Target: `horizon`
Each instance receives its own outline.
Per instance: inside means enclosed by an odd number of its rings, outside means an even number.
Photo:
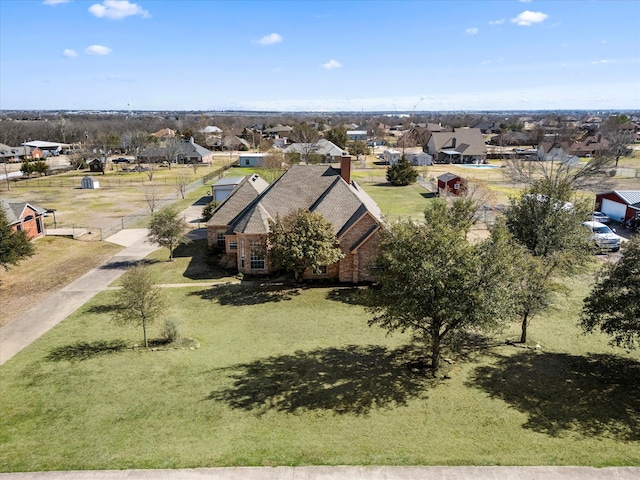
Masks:
[[[523,0],[441,1],[244,1],[232,2],[132,0],[0,0],[0,111],[155,111],[321,113],[378,112],[401,114],[429,112],[626,111],[640,111],[640,36],[637,29],[640,7],[638,0],[572,1]],[[31,31],[24,28],[26,18],[43,27]]]

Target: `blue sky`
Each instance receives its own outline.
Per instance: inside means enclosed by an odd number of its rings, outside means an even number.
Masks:
[[[0,109],[198,110],[355,111],[385,110],[393,111],[584,109],[640,109],[640,0],[542,0],[307,1],[43,0],[0,0]]]

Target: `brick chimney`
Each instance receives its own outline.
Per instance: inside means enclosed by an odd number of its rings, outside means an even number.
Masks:
[[[351,165],[351,156],[345,152],[342,154],[341,161],[340,175],[348,184],[350,183]]]

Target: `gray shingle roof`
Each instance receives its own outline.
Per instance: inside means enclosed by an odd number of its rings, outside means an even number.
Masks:
[[[475,128],[458,128],[451,132],[432,132],[432,138],[434,143],[435,151],[438,152],[444,149],[453,149],[465,155],[483,155],[487,153],[486,146],[484,142],[484,138],[480,130]],[[455,138],[455,147],[452,145]]]
[[[225,200],[217,207],[207,225],[229,225],[232,221],[238,215],[270,185],[258,175],[255,174],[246,176]]]
[[[30,207],[39,214],[44,214],[47,210],[34,204],[26,202],[10,202],[5,199],[0,199],[0,206],[5,212],[9,225],[20,223],[25,208]]]
[[[369,213],[382,224],[382,215],[374,201],[353,182],[348,185],[340,175],[340,170],[328,165],[294,165],[275,182],[231,223],[230,230],[237,233],[254,234],[263,234],[268,232],[268,220],[279,216],[283,217],[300,209],[304,209],[322,214],[334,226],[334,230],[338,236],[364,214]]]

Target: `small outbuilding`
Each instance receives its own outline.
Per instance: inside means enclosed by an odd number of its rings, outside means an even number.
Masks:
[[[240,167],[248,167],[246,166],[255,167],[260,167],[264,166],[265,161],[266,153],[255,153],[243,152],[239,154],[238,163]]]
[[[82,178],[81,183],[81,188],[84,189],[98,189],[99,187],[99,181],[90,176],[86,176]]]
[[[451,194],[458,196],[463,195],[466,191],[466,180],[459,176],[449,172],[448,172],[437,177],[438,194],[442,195]]]

